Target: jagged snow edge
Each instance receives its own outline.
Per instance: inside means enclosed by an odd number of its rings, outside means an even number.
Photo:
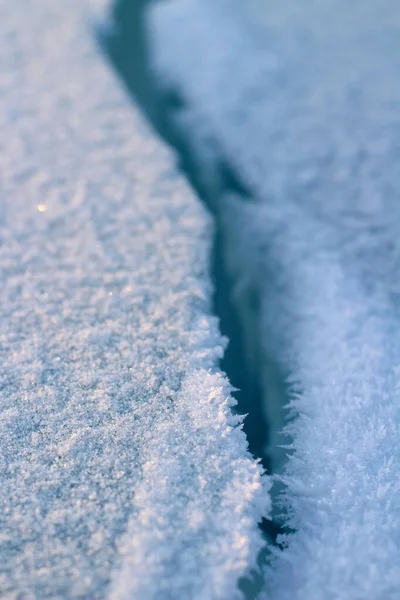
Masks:
[[[257,557],[265,542],[258,527],[261,518],[269,518],[271,509],[270,489],[272,484],[258,460],[254,460],[249,453],[247,440],[241,425],[243,418],[232,414],[232,407],[236,405],[228,379],[218,368],[225,344],[214,317],[210,317],[212,287],[209,278],[209,248],[198,253],[202,264],[196,271],[202,271],[202,279],[197,281],[198,288],[203,287],[208,309],[202,316],[197,350],[188,361],[194,369],[181,384],[181,388],[174,400],[175,419],[163,423],[157,422],[148,445],[149,455],[143,470],[143,480],[135,490],[134,512],[119,548],[122,559],[112,575],[109,594],[110,600],[122,600],[140,597],[151,599],[161,593],[174,596],[186,587],[190,596],[199,600],[243,598],[237,586],[238,580],[258,568]],[[181,544],[172,561],[170,555],[178,537],[177,514],[170,510],[180,501],[175,500],[180,494],[185,466],[193,457],[186,454],[187,430],[192,428],[199,443],[193,448],[197,456],[200,449],[203,460],[210,460],[210,467],[226,475],[224,490],[210,491],[210,482],[198,474],[202,491],[209,495],[210,504],[205,511],[196,498],[191,498],[192,506],[183,508],[179,524],[186,528],[184,521],[189,511],[192,523],[189,527],[194,534],[207,522],[212,534],[203,542],[203,554],[207,559],[208,571],[201,570],[193,552],[192,560],[186,560],[191,551],[184,539],[177,542]],[[96,28],[108,32],[113,26],[108,0],[88,0],[87,16]],[[177,453],[171,457],[169,453],[171,436],[176,439]],[[205,215],[211,231],[212,227],[211,216]],[[199,545],[198,540],[193,543],[192,550]],[[211,232],[207,239],[210,246]],[[174,559],[176,564],[169,568]]]

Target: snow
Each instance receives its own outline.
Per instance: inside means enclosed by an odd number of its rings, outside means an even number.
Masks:
[[[285,433],[293,439],[291,456],[280,479],[286,486],[283,502],[287,510],[287,522],[296,532],[286,537],[284,551],[278,551],[268,574],[268,597],[275,599],[395,600],[400,595],[400,459],[399,284],[400,170],[398,164],[400,129],[399,113],[400,99],[400,8],[395,0],[311,3],[300,5],[293,0],[241,3],[224,0],[177,0],[155,4],[149,11],[148,26],[154,72],[168,88],[177,88],[187,104],[182,118],[195,151],[207,161],[209,146],[237,172],[249,195],[232,194],[216,184],[228,266],[236,280],[236,301],[244,323],[255,322],[249,306],[255,292],[260,299],[257,327],[248,328],[248,348],[261,347],[267,413],[275,431],[281,427],[283,412],[269,387],[268,364],[275,360],[291,384],[290,422]],[[277,433],[270,450],[276,472],[282,469],[282,451],[273,447],[280,439]],[[218,182],[218,163],[212,178]]]
[[[0,588],[2,598],[236,598],[236,581],[253,567],[261,541],[256,522],[268,512],[268,485],[261,477],[261,468],[248,453],[246,439],[231,411],[230,385],[217,367],[225,345],[211,312],[208,254],[212,230],[211,220],[177,172],[172,156],[143,121],[105,64],[87,19],[89,6],[78,0],[63,2],[22,0],[16,3],[0,2],[0,223],[1,339],[0,460]]]

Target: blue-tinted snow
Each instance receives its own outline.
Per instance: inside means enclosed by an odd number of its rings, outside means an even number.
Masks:
[[[216,369],[224,344],[210,310],[208,251],[212,222],[175,170],[173,159],[131,106],[99,54],[80,1],[24,0],[14,3],[0,2],[0,263],[1,267],[0,528],[0,596],[8,598],[236,598],[236,580],[252,566],[261,543],[255,523],[269,504],[260,476],[260,468],[247,453],[245,437],[231,413],[230,385]]]
[[[269,573],[270,597],[279,600],[288,599],[394,600],[400,596],[400,338],[399,334],[400,252],[400,7],[397,0],[309,3],[286,0],[244,3],[221,0],[178,0],[156,4],[150,13],[149,30],[155,69],[167,85],[178,88],[186,101],[185,127],[193,133],[193,144],[200,156],[206,157],[210,146],[234,166],[254,200],[228,196],[220,203],[227,241],[226,256],[237,281],[237,301],[245,319],[251,290],[257,289],[262,301],[259,327],[248,335],[261,337],[265,364],[271,354],[290,373],[293,386],[292,414],[297,415],[287,431],[293,436],[295,452],[284,473],[289,524],[295,531]],[[279,410],[270,404],[266,408],[273,426],[280,426]],[[281,457],[272,448],[272,457],[278,464]],[[265,380],[266,399],[270,394]]]

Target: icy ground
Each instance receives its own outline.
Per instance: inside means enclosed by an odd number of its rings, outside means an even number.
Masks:
[[[287,486],[284,501],[293,535],[287,537],[268,575],[268,597],[274,600],[394,600],[400,597],[400,338],[399,334],[400,198],[400,6],[396,0],[329,1],[322,3],[272,0],[244,3],[237,0],[173,0],[151,4],[148,19],[148,39],[154,70],[161,89],[174,90],[182,100],[177,120],[190,139],[192,147],[219,200],[219,217],[225,239],[226,262],[236,282],[235,299],[248,335],[248,361],[259,370],[264,381],[265,410],[276,434],[268,449],[276,472],[282,470],[286,452],[276,448],[285,414],[269,377],[270,363],[275,360],[292,385],[291,421],[285,433],[293,439],[292,454],[281,479]],[[246,193],[226,194],[219,181],[221,160],[229,163],[238,176]]]
[[[261,479],[259,465],[248,455],[246,439],[231,412],[230,385],[217,368],[225,343],[210,312],[208,256],[212,222],[178,173],[171,155],[142,120],[102,58],[88,22],[84,1],[22,0],[12,3],[0,0],[0,283],[1,287],[0,350],[0,596],[5,599],[27,598],[232,599],[238,596],[237,580],[253,566],[261,541],[256,522],[268,512],[268,491]]]

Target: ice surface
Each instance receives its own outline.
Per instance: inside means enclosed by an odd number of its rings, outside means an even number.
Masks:
[[[256,522],[268,510],[268,494],[261,480],[259,465],[249,456],[245,437],[231,413],[230,384],[216,368],[225,343],[211,314],[208,251],[212,226],[210,219],[178,174],[172,157],[131,106],[100,55],[87,20],[87,6],[80,1],[24,0],[14,3],[0,2],[0,266],[1,270],[0,524],[0,594],[2,598],[235,598],[237,581],[253,565],[261,542]]]
[[[261,338],[261,362],[266,365],[273,357],[289,375],[293,390],[292,417],[287,433],[293,437],[294,452],[283,477],[287,487],[284,502],[288,510],[288,524],[297,531],[286,539],[287,548],[278,554],[269,577],[269,597],[278,600],[309,599],[380,600],[400,597],[400,382],[399,361],[400,171],[399,167],[400,111],[400,6],[395,0],[346,2],[300,3],[293,0],[242,3],[223,0],[175,0],[154,5],[149,12],[149,34],[155,71],[167,87],[178,89],[186,103],[184,120],[196,152],[207,159],[210,147],[233,166],[247,190],[249,198],[221,193],[220,210],[226,241],[226,259],[236,279],[236,300],[246,324],[249,320],[251,298],[256,296],[260,305],[257,327],[248,332],[250,349]],[[275,429],[280,426],[282,413],[272,404],[267,375],[264,382],[268,414]],[[282,456],[271,447],[275,468],[279,468]]]

